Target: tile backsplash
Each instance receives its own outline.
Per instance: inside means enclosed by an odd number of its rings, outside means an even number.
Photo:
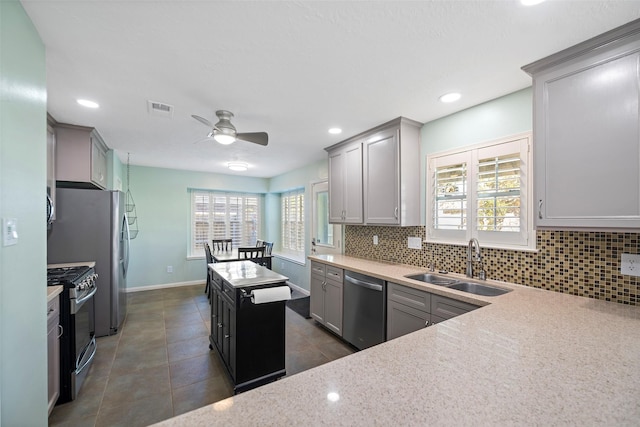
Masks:
[[[481,248],[487,278],[565,293],[631,305],[638,305],[638,292],[640,277],[629,276],[620,274],[621,253],[640,254],[640,233],[538,230],[537,235],[537,252],[530,252],[485,248]],[[368,259],[401,263],[426,268],[433,261],[437,269],[465,274],[467,246],[423,243],[421,250],[407,248],[407,237],[425,237],[425,227],[396,227],[347,225],[345,229],[345,255]],[[378,245],[373,245],[373,235],[378,235]]]

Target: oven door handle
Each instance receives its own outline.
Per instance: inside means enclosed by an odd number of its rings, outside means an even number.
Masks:
[[[76,364],[76,369],[75,373],[78,375],[89,365],[95,356],[97,348],[97,344],[95,335],[87,346],[81,357]],[[87,356],[89,351],[91,347],[91,353]],[[86,357],[87,360],[83,362]]]
[[[76,300],[76,306],[83,304],[84,302],[94,296],[94,295],[97,291],[97,286],[94,286],[90,292],[86,295],[81,298]]]

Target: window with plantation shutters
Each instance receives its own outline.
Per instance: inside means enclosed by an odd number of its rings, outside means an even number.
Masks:
[[[282,234],[281,243],[281,250],[282,254],[292,256],[290,257],[304,259],[305,249],[305,226],[304,203],[304,189],[299,189],[281,194],[281,230]]]
[[[532,136],[528,133],[451,152],[429,155],[427,159],[428,170],[427,175],[427,240],[434,242],[466,244],[473,237],[478,238],[482,246],[511,248],[534,249],[535,245],[531,207],[531,163],[529,159],[529,142]]]
[[[241,193],[229,193],[199,190],[190,190],[191,208],[191,233],[190,256],[204,256],[204,242],[211,244],[211,239],[219,239],[232,238],[232,247],[247,246],[255,246],[262,218],[261,208],[263,196],[259,194]]]

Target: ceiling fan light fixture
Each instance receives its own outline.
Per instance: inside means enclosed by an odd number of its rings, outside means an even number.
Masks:
[[[214,133],[214,138],[217,142],[221,144],[226,145],[232,144],[236,140],[235,136],[221,133]]]
[[[229,162],[228,161],[227,166],[230,170],[237,171],[244,171],[248,170],[248,164],[244,162]]]

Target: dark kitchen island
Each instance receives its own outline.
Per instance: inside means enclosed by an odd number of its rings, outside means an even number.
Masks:
[[[216,349],[225,365],[234,385],[234,393],[241,392],[275,380],[285,375],[285,304],[290,295],[289,287],[285,289],[288,278],[250,261],[237,261],[208,264],[209,278],[211,285],[211,322],[210,349]],[[274,299],[270,302],[260,302],[261,298]]]

